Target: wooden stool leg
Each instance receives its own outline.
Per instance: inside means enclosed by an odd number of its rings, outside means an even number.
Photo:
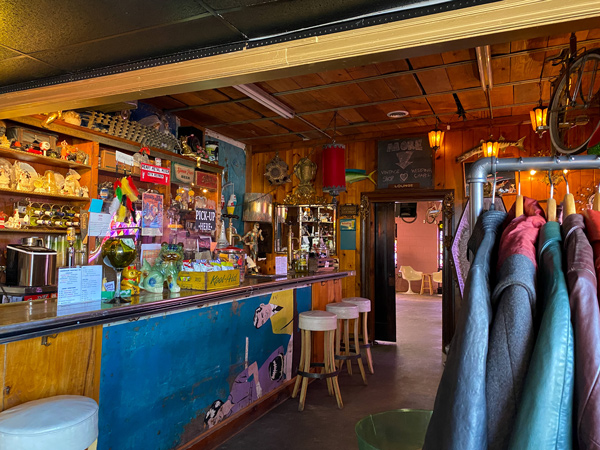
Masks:
[[[299,364],[299,371],[306,371],[304,367],[304,362],[305,354],[304,345],[305,335],[304,337],[305,330],[301,330],[301,354]],[[297,376],[292,394],[292,398],[296,398],[303,377],[298,374]]]
[[[333,342],[330,336],[333,332],[335,338],[335,332],[329,331],[324,332],[324,358],[323,362],[324,364],[323,368],[322,373],[325,374],[332,372],[336,370],[335,363],[331,368],[331,363],[333,348]],[[331,377],[326,378],[329,397],[334,395],[332,379]]]
[[[343,334],[342,329],[342,320],[338,320],[337,325],[338,323],[337,329],[335,333],[335,351],[334,355],[340,355],[340,343],[342,339]],[[341,369],[343,365],[343,360],[339,360],[339,367],[337,362],[335,367]],[[335,358],[334,356],[334,360],[335,362]]]
[[[303,339],[305,356],[304,361],[304,367],[307,368],[307,373],[310,369],[311,351],[311,331],[304,330],[306,339]],[[299,411],[303,411],[305,402],[308,383],[308,377],[302,377],[302,385],[301,389],[299,407]]]
[[[420,295],[423,295],[424,291],[426,276],[424,273],[422,276],[421,282]]]
[[[369,342],[368,338],[367,321],[367,317],[368,313],[364,312],[365,313],[361,313],[363,317],[363,327],[362,331],[363,335],[363,341],[366,346],[365,349],[366,349],[367,359],[369,370],[371,374],[374,374],[373,364],[372,360],[371,349],[369,345],[368,347]]]
[[[359,320],[358,318],[354,320],[354,340],[355,352],[359,355],[358,362],[359,368],[364,384],[367,385],[368,383],[366,377],[362,359],[359,340],[358,335],[358,326]]]
[[[433,295],[434,291],[433,293],[433,282],[431,273],[428,277],[429,279],[429,283],[430,295]]]
[[[338,379],[337,375],[331,378],[331,379],[337,403],[339,409],[343,409],[343,403],[339,386]],[[330,351],[330,357],[328,361],[328,365],[331,371],[336,371],[335,354]],[[335,331],[328,332],[329,336],[328,337],[328,344],[330,349],[333,349],[334,345],[335,335]]]
[[[344,322],[344,338],[345,350],[344,354],[346,355],[350,355],[350,349],[349,328],[349,321],[350,320],[346,319],[342,322]],[[345,361],[347,361],[347,368],[349,375],[352,375],[352,369],[351,360],[349,359]]]

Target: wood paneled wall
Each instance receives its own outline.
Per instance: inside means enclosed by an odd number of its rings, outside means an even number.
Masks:
[[[463,163],[456,163],[456,157],[479,144],[482,139],[486,139],[491,135],[497,140],[501,135],[508,141],[516,141],[523,136],[525,152],[518,151],[514,146],[500,153],[499,157],[540,156],[540,151],[549,156],[550,142],[547,132],[541,139],[533,130],[529,123],[520,122],[498,126],[479,126],[468,128],[452,129],[446,132],[443,146],[436,152],[434,164],[435,189],[455,189],[455,222],[459,219],[465,204]],[[307,156],[319,166],[314,184],[320,196],[322,185],[321,149],[325,141],[321,141],[310,144],[289,145],[274,147],[254,147],[248,161],[251,166],[247,184],[247,192],[271,192],[275,202],[282,202],[286,194],[292,191],[298,184],[297,177],[291,175],[292,182],[278,187],[271,186],[264,176],[266,164],[279,152],[279,156],[289,165],[291,174],[293,166],[303,157]],[[346,145],[346,168],[362,169],[369,173],[377,169],[377,139],[346,141],[342,137],[337,141]],[[343,279],[343,296],[360,296],[360,221],[357,219],[357,251],[339,251],[341,270],[356,270],[357,276]],[[583,198],[591,193],[590,189],[600,180],[600,171],[589,170],[569,173],[568,178],[571,191],[579,202],[577,206],[581,207]],[[549,193],[549,185],[541,180],[540,174],[532,176],[526,171],[521,178],[522,194],[541,200],[546,200]],[[341,204],[347,203],[360,204],[361,193],[375,190],[376,186],[369,179],[347,185],[347,192],[340,195],[339,200]],[[560,201],[565,193],[565,183],[561,182],[556,188],[556,198]],[[514,202],[515,195],[506,195],[504,199],[508,209]],[[397,136],[392,137],[386,136],[385,139],[410,136],[399,132]],[[467,161],[475,161],[480,155]],[[376,174],[372,177],[377,180]]]

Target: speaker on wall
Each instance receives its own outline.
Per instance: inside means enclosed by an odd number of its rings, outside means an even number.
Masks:
[[[417,203],[395,203],[395,216],[403,218],[415,218],[417,215]]]

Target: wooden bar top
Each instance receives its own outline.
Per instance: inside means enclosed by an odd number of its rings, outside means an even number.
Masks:
[[[108,304],[100,301],[57,307],[56,299],[28,301],[0,305],[0,344],[30,338],[58,333],[63,331],[126,320],[136,320],[144,316],[217,302],[229,301],[263,294],[275,290],[289,289],[342,278],[355,275],[354,271],[337,271],[311,274],[292,274],[280,276],[268,276],[246,277],[245,281],[238,287],[219,291],[207,292],[182,289],[179,293],[172,293],[167,290],[158,294],[146,292],[131,297],[132,303]]]

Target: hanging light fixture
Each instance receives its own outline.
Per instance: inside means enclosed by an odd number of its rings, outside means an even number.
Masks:
[[[482,150],[485,157],[492,157],[490,156],[498,157],[499,145],[498,141],[496,141],[490,138],[486,141],[482,143]]]
[[[332,202],[337,203],[336,197],[342,192],[346,192],[345,169],[345,145],[336,143],[334,139],[332,143],[324,144],[322,153],[323,191],[329,193],[333,198]],[[334,130],[333,135],[335,138],[336,130],[336,125],[335,121],[337,113],[335,111],[333,120],[334,124]]]
[[[531,111],[530,112],[531,124],[534,131],[538,133],[540,139],[544,133],[548,130],[547,121],[547,114],[548,108],[542,106],[542,103],[540,99],[540,104]]]
[[[548,130],[547,121],[547,114],[548,108],[543,106],[542,101],[542,80],[544,65],[542,64],[539,81],[539,102],[538,106],[534,108],[530,113],[531,123],[533,130],[539,135],[540,139],[544,133]]]
[[[429,142],[431,149],[435,152],[440,148],[443,142],[444,135],[444,131],[438,130],[438,119],[436,115],[436,124],[434,129],[428,133]]]

